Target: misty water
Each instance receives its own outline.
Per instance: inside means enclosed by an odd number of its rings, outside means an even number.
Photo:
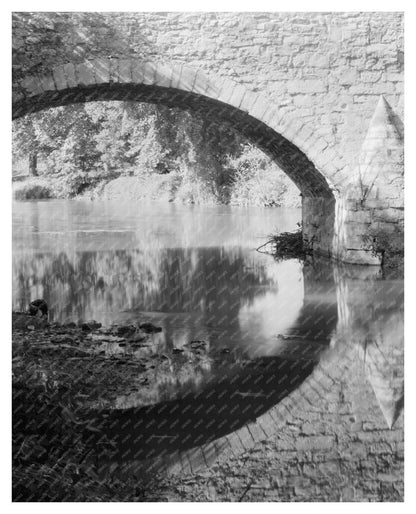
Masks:
[[[310,259],[305,262],[294,259],[277,262],[272,256],[255,251],[274,233],[297,230],[302,212],[296,209],[214,206],[196,206],[156,203],[105,201],[54,200],[48,201],[15,202],[13,206],[13,310],[26,310],[29,302],[43,297],[50,307],[50,321],[63,323],[94,319],[105,326],[149,322],[163,328],[162,332],[153,335],[151,348],[130,348],[113,342],[100,346],[100,352],[112,357],[128,354],[139,359],[157,353],[167,359],[155,371],[155,382],[151,387],[117,392],[114,407],[153,405],[162,401],[182,398],[192,391],[207,390],[207,403],[216,387],[228,391],[228,398],[251,418],[256,417],[259,403],[252,398],[262,397],[261,411],[267,410],[305,379],[324,355],[338,344],[356,345],[360,352],[369,355],[368,348],[381,349],[371,357],[378,361],[367,371],[390,418],[397,417],[402,400],[403,380],[403,280],[400,275],[386,276],[379,268],[336,265],[325,259]],[[275,381],[276,369],[286,370],[282,375],[297,378],[289,384]]]

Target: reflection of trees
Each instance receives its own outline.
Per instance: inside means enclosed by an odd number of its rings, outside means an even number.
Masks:
[[[233,319],[237,320],[240,306],[243,301],[251,301],[260,292],[256,286],[271,285],[272,280],[267,277],[264,268],[254,262],[247,262],[250,255],[239,249],[226,250],[218,248],[101,251],[76,253],[71,256],[64,252],[57,255],[40,253],[16,257],[13,266],[14,294],[14,308],[24,309],[28,300],[34,296],[43,296],[50,306],[54,319],[59,320],[93,317],[105,322],[104,313],[126,311],[155,311],[169,313],[186,313],[197,312],[209,323],[225,326]]]

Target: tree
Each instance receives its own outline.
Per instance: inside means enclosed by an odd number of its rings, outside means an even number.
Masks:
[[[255,196],[255,203],[268,204],[274,203],[277,192],[287,190],[286,182],[280,182],[273,176],[268,180],[260,178],[269,170],[263,153],[250,151],[244,139],[229,127],[190,112],[158,105],[134,102],[111,101],[77,104],[45,110],[16,121],[13,128],[13,151],[16,156],[29,158],[30,175],[37,175],[38,162],[42,162],[42,174],[57,176],[59,196],[73,196],[100,182],[114,178],[121,174],[138,175],[151,182],[151,176],[157,174],[171,175],[169,188],[184,201],[197,202],[228,202],[231,196],[242,195],[250,204]],[[271,179],[274,185],[273,189],[269,187]]]
[[[37,167],[37,158],[39,151],[39,144],[37,140],[34,127],[35,115],[23,117],[15,121],[12,126],[12,149],[14,157],[19,160],[27,160],[28,163],[29,175],[33,176],[37,176],[38,172]]]

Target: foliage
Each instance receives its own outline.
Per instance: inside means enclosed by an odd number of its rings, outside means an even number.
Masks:
[[[299,206],[297,190],[287,177],[261,152],[246,143],[244,139],[229,127],[181,110],[150,104],[114,101],[110,102],[93,102],[49,109],[17,120],[13,128],[13,160],[27,159],[29,155],[36,155],[39,163],[38,170],[41,176],[57,179],[51,191],[52,196],[66,198],[88,193],[93,197],[97,197],[107,182],[124,175],[137,177],[141,183],[146,182],[145,190],[152,191],[160,181],[155,177],[162,175],[170,178],[162,183],[169,192],[169,199],[189,203],[220,203]],[[29,190],[18,198],[35,198],[38,194],[37,190]]]
[[[228,164],[234,172],[233,175],[233,186],[230,200],[232,204],[245,205],[274,206],[299,206],[299,191],[290,180],[287,176],[280,172],[276,165],[264,154],[255,147],[248,145],[240,156],[236,158],[228,160]]]
[[[382,255],[382,263],[385,267],[392,268],[397,268],[402,266],[404,262],[404,246],[403,242],[404,236],[403,226],[397,225],[393,234],[385,229],[370,227],[368,233],[368,234],[363,237],[364,244],[371,250],[374,255]]]
[[[48,184],[43,180],[40,181],[35,179],[31,179],[31,180],[23,182],[17,183],[13,188],[13,194],[15,200],[27,200],[34,199],[38,200],[43,199],[49,199],[54,197],[54,194],[49,184]]]

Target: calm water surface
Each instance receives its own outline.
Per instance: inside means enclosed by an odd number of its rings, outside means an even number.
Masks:
[[[278,403],[312,374],[319,362],[330,368],[348,370],[355,366],[359,378],[363,372],[372,392],[360,386],[357,395],[362,405],[361,420],[367,420],[372,405],[377,401],[376,413],[389,427],[395,423],[403,409],[403,282],[401,275],[387,274],[377,267],[344,266],[318,259],[302,262],[294,259],[280,262],[255,250],[273,233],[295,230],[300,219],[300,210],[251,208],[178,206],[171,204],[156,204],[57,200],[53,201],[15,203],[13,207],[13,309],[24,310],[34,298],[44,298],[49,305],[52,319],[61,322],[94,319],[106,325],[149,321],[164,328],[162,332],[154,335],[150,345],[134,349],[125,344],[107,343],[99,347],[105,358],[128,356],[139,359],[156,358],[151,383],[144,384],[140,376],[134,377],[130,388],[115,386],[109,404],[92,404],[92,408],[115,407],[109,419],[103,410],[102,429],[114,438],[122,455],[130,435],[124,432],[131,421],[142,428],[135,440],[135,453],[145,459],[165,451],[171,452],[198,445],[234,431]],[[345,409],[344,399],[340,397],[340,410]]]
[[[384,276],[379,268],[335,265],[325,260],[276,262],[272,257],[255,251],[273,233],[296,230],[301,210],[249,208],[222,206],[205,207],[159,204],[56,200],[40,202],[16,202],[13,207],[13,309],[24,310],[34,298],[44,298],[49,304],[52,320],[63,322],[95,319],[105,326],[150,321],[164,329],[154,336],[154,347],[133,351],[139,359],[149,351],[171,356],[157,372],[156,387],[118,396],[115,406],[137,406],[154,404],[165,399],[181,397],[191,390],[199,390],[213,378],[215,383],[232,375],[212,357],[213,351],[222,352],[225,363],[251,360],[255,366],[220,386],[231,391],[229,397],[244,403],[257,395],[269,400],[262,402],[264,408],[275,403],[297,384],[278,386],[274,378],[277,369],[286,367],[302,381],[326,352],[340,344],[355,345],[383,412],[391,420],[398,416],[403,394],[403,279],[399,276]],[[205,354],[186,352],[173,357],[172,349],[188,349],[191,341],[205,341]],[[109,343],[105,348],[108,355],[123,353],[127,349]],[[291,361],[300,366],[301,372],[291,368]],[[241,404],[241,412],[248,406]]]
[[[301,212],[297,209],[277,209],[179,206],[171,204],[133,204],[113,202],[60,201],[14,203],[13,213],[13,309],[24,309],[33,298],[44,298],[50,307],[52,320],[62,322],[94,319],[106,325],[144,321],[150,321],[163,327],[165,335],[176,347],[193,339],[209,338],[211,343],[242,346],[250,351],[254,336],[256,340],[256,353],[262,347],[266,353],[274,352],[274,336],[287,331],[295,321],[303,302],[303,280],[302,265],[296,260],[277,263],[269,256],[258,253],[255,249],[265,241],[268,235],[277,231],[296,230]]]

